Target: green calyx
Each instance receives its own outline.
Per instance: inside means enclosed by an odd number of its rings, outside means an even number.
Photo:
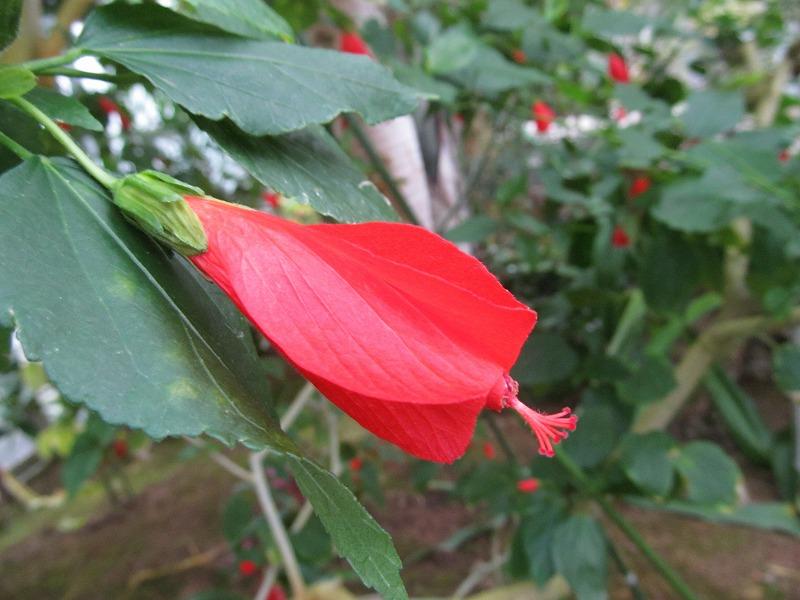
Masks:
[[[125,216],[145,232],[185,256],[190,256],[202,253],[207,250],[207,240],[205,232],[197,216],[184,199],[185,195],[204,196],[203,190],[180,181],[160,172],[148,170],[119,179],[112,187],[114,204],[122,210]]]

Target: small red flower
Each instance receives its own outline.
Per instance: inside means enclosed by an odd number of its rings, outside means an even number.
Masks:
[[[537,131],[544,133],[549,129],[551,123],[555,120],[556,114],[552,108],[546,103],[542,101],[536,101],[532,106],[532,114],[537,126]]]
[[[788,149],[785,149],[780,152],[778,156],[778,160],[781,162],[787,162],[791,159],[791,154]]]
[[[356,33],[352,32],[341,32],[339,43],[339,48],[342,52],[369,56],[373,56],[371,50],[364,40]]]
[[[266,600],[287,600],[287,597],[283,589],[280,585],[274,585],[270,590],[265,599]]]
[[[120,118],[123,131],[127,131],[130,129],[131,123],[130,117],[124,112],[114,100],[106,96],[101,96],[98,102],[98,106],[106,115],[117,114]]]
[[[349,462],[349,467],[352,472],[356,473],[360,472],[363,466],[363,459],[357,456],[352,458]]]
[[[527,59],[526,55],[524,51],[520,49],[515,49],[512,53],[512,58],[516,63],[521,64],[526,63]]]
[[[254,561],[250,560],[243,560],[239,563],[238,567],[240,574],[246,577],[254,576],[259,570],[258,565]]]
[[[630,79],[627,63],[623,57],[616,53],[611,53],[608,57],[608,73],[611,79],[619,83],[629,83]]]
[[[540,482],[537,478],[527,478],[518,481],[516,486],[518,491],[525,493],[534,493],[539,488]]]
[[[628,192],[630,198],[635,198],[647,192],[651,186],[651,180],[646,174],[635,178],[630,184]]]
[[[486,458],[490,460],[494,459],[496,456],[496,452],[495,448],[491,442],[484,442],[483,447],[483,453]]]
[[[281,195],[279,193],[264,191],[262,194],[262,199],[274,209],[278,208],[280,204],[281,199]]]
[[[611,243],[613,247],[620,248],[627,248],[630,244],[630,239],[627,233],[621,226],[617,225],[614,229],[612,233]]]
[[[121,438],[116,438],[112,443],[112,450],[117,457],[121,459],[126,459],[129,455],[129,449],[126,440]]]
[[[536,313],[517,301],[477,260],[431,232],[411,225],[385,223],[301,225],[272,215],[208,198],[186,197],[204,227],[208,241],[207,252],[189,257],[192,263],[222,289],[295,368],[325,396],[375,435],[418,457],[439,462],[451,462],[465,453],[481,409],[513,408],[536,433],[542,455],[553,455],[553,446],[575,428],[576,418],[566,409],[554,416],[543,415],[518,401],[518,386],[508,374],[536,321]]]

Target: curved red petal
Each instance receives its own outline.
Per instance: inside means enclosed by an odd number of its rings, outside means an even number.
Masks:
[[[218,284],[271,342],[331,400],[372,432],[415,455],[432,460],[449,461],[459,457],[469,442],[477,415],[502,376],[510,368],[535,321],[535,313],[518,303],[480,263],[432,234],[411,226],[383,224],[304,226],[259,212],[212,200],[187,197],[204,226],[208,239],[208,252],[190,258],[197,267]]]

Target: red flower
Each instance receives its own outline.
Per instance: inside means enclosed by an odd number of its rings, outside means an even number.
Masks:
[[[782,162],[787,162],[791,159],[791,154],[788,149],[785,149],[780,152],[778,156],[778,160]]]
[[[357,33],[349,32],[342,32],[340,36],[339,47],[341,52],[371,56],[373,55],[369,47],[366,43]]]
[[[484,442],[483,447],[483,453],[486,458],[490,460],[494,459],[496,456],[496,451],[492,443],[488,442]]]
[[[521,64],[526,63],[527,59],[526,55],[524,51],[520,49],[515,49],[512,53],[512,58],[516,63]]]
[[[635,178],[631,183],[628,192],[630,198],[635,198],[647,192],[651,186],[651,180],[646,174]]]
[[[264,600],[287,600],[286,594],[283,589],[280,585],[274,585],[270,590],[268,594]]]
[[[357,456],[352,458],[349,462],[349,469],[355,473],[360,472],[363,466],[363,459]]]
[[[241,560],[238,566],[240,574],[246,577],[254,576],[259,570],[258,565],[254,561],[250,560]]]
[[[517,399],[517,384],[507,375],[536,321],[536,313],[517,301],[478,261],[441,238],[416,226],[388,223],[300,225],[265,213],[207,198],[186,197],[199,218],[208,238],[207,252],[189,257],[193,264],[218,285],[297,370],[335,404],[376,435],[423,459],[450,463],[465,452],[480,411],[485,407],[498,411],[508,406],[522,415],[536,433],[542,454],[552,455],[552,446],[576,426],[568,410],[550,417],[530,409]]]
[[[621,226],[617,225],[614,229],[612,235],[611,242],[613,247],[620,248],[627,248],[630,244],[630,239],[627,233]]]
[[[130,129],[131,123],[130,117],[121,109],[117,103],[107,96],[101,96],[98,102],[99,107],[106,115],[117,114],[120,118],[123,131],[127,131]]]
[[[274,209],[278,208],[281,200],[281,195],[278,193],[263,191],[262,194],[262,199]]]
[[[518,481],[516,486],[518,491],[525,493],[534,493],[539,488],[540,482],[537,478],[526,478]]]
[[[542,133],[547,131],[551,123],[555,120],[556,114],[552,108],[546,103],[542,101],[536,101],[532,106],[532,114],[537,126],[537,130]]]
[[[628,67],[624,58],[616,53],[611,53],[608,57],[608,74],[613,80],[619,83],[629,83],[630,79]]]
[[[121,459],[126,459],[129,454],[128,444],[125,439],[120,438],[116,438],[112,443],[112,450],[115,455],[116,456]]]

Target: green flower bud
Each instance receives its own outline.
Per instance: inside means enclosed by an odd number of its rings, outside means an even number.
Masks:
[[[191,256],[205,252],[207,248],[207,240],[205,232],[198,218],[186,202],[184,196],[205,196],[203,190],[187,184],[160,172],[148,170],[119,179],[113,188],[113,201],[134,224],[149,235],[157,239],[185,256]]]

